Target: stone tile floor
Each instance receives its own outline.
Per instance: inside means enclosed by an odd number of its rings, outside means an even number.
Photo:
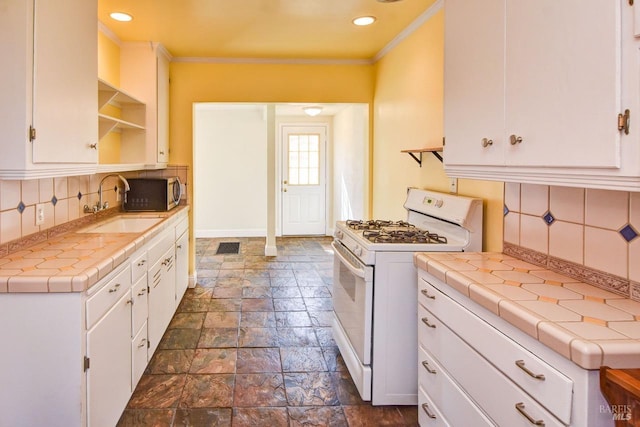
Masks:
[[[278,238],[278,257],[264,257],[264,238],[196,239],[197,287],[188,290],[158,348],[119,422],[118,427],[133,426],[417,426],[417,408],[413,406],[394,406],[374,407],[361,400],[332,338],[331,327],[332,255],[329,238],[301,238]],[[220,241],[240,241],[240,254],[215,255]]]

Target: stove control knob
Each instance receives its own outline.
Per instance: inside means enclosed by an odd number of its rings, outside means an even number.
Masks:
[[[439,208],[443,206],[443,201],[442,199],[439,199],[435,200],[435,205],[438,209]]]
[[[344,233],[343,232],[338,230],[337,232],[336,230],[335,237],[337,237],[338,239],[342,239],[344,237]]]
[[[354,254],[357,256],[361,256],[363,252],[363,249],[361,247],[357,246],[354,249]]]

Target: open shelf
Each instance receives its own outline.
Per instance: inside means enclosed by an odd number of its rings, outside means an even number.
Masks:
[[[441,153],[443,149],[442,145],[437,147],[428,147],[417,149],[411,149],[401,150],[401,152],[409,154],[421,167],[422,163],[423,153],[431,153],[442,162],[443,160]]]

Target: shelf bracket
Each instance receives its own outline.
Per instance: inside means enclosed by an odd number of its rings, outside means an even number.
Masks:
[[[408,153],[420,166],[421,168],[422,164],[422,152],[419,153],[419,157],[418,157],[412,152],[408,152]]]
[[[422,164],[422,158],[423,152],[418,152],[419,156],[419,157],[414,154],[414,152],[409,151],[405,151],[420,165],[421,168]],[[440,162],[444,162],[442,157],[438,152],[434,151],[430,151]]]

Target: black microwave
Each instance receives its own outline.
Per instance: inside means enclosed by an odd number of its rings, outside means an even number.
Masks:
[[[126,193],[123,206],[125,211],[167,211],[178,205],[182,195],[181,182],[176,176],[171,178],[132,178],[127,180],[130,188]]]

